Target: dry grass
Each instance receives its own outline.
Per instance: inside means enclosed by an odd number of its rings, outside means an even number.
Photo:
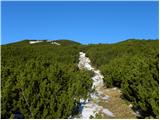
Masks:
[[[105,89],[104,87],[101,91],[103,91],[104,94],[110,96],[109,100],[105,101],[103,100],[99,102],[99,105],[103,106],[105,108],[109,109],[115,116],[115,118],[111,117],[109,117],[104,114],[104,119],[113,119],[111,118],[116,119],[136,119],[136,116],[132,109],[125,103],[125,101],[120,98],[121,94],[120,90],[116,89],[116,90],[109,88]]]

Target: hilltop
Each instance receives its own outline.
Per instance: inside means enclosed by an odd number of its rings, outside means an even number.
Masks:
[[[58,43],[60,45],[66,45],[64,46],[73,45],[80,45],[80,43],[70,40],[60,39],[62,40],[39,40],[25,39],[27,40],[17,41],[19,42],[9,43],[5,45],[22,45],[20,46],[25,45],[35,44],[42,45],[48,45],[52,44],[53,45],[58,45],[53,43]]]

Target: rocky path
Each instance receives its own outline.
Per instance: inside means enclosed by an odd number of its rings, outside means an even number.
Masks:
[[[85,53],[81,52],[80,53],[79,62],[78,67],[81,69],[86,69],[91,71],[95,74],[94,75],[92,78],[93,82],[92,89],[95,88],[96,91],[95,92],[90,94],[90,98],[85,101],[82,98],[80,102],[81,102],[81,108],[82,108],[81,112],[81,116],[80,118],[84,119],[95,118],[100,112],[106,114],[107,116],[114,117],[114,115],[109,109],[105,108],[104,107],[99,105],[98,103],[102,100],[103,100],[107,101],[109,97],[109,96],[106,95],[100,90],[103,86],[103,76],[100,72],[99,70],[95,70],[91,65],[91,63],[90,59],[85,56]]]
[[[94,93],[90,93],[90,98],[89,98],[86,100],[81,99],[80,101],[81,107],[80,105],[81,110],[80,113],[81,111],[80,119],[100,118],[105,119],[110,118],[108,119],[117,118],[135,118],[135,116],[131,109],[120,99],[120,90],[119,90],[116,88],[108,89],[104,89],[103,82],[103,75],[99,72],[101,71],[97,70],[91,66],[91,62],[89,58],[85,56],[87,55],[86,54],[82,52],[80,52],[79,61],[78,67],[81,69],[85,69],[93,72],[94,74],[94,76],[92,78],[93,82],[92,89],[96,88]],[[123,109],[127,111],[122,113],[119,113],[119,110],[120,111],[124,110]],[[120,103],[116,105],[116,104],[111,101],[117,102],[118,100]],[[117,94],[117,96],[114,96],[114,94]],[[117,109],[118,111],[115,110]],[[129,114],[126,114],[127,113]]]

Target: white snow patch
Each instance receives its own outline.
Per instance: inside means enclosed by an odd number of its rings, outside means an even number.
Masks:
[[[129,104],[129,107],[132,108],[134,106],[131,104]]]
[[[117,90],[117,88],[115,87],[113,88],[111,89],[113,90]]]
[[[80,54],[78,67],[81,69],[86,69],[91,71],[95,74],[94,75],[92,78],[93,82],[92,89],[95,88],[96,92],[97,93],[90,93],[91,100],[87,99],[86,102],[84,99],[80,99],[80,105],[81,117],[79,118],[84,119],[89,119],[90,117],[91,116],[95,118],[97,113],[100,113],[98,112],[102,111],[106,114],[110,116],[114,116],[112,112],[111,112],[107,109],[103,109],[103,107],[98,105],[97,103],[100,101],[100,98],[104,100],[106,100],[110,97],[108,96],[103,96],[102,97],[103,93],[101,90],[100,92],[100,88],[103,87],[103,78],[104,78],[102,74],[101,74],[99,70],[95,70],[91,65],[91,62],[89,58],[85,56],[87,55],[86,54],[82,52],[78,53]]]
[[[56,42],[51,42],[51,44],[60,45],[62,45]]]
[[[90,65],[90,61],[91,62],[89,58],[85,57],[85,53],[81,52],[80,53],[79,62],[78,66],[81,70],[82,68],[85,69],[90,70],[95,69]]]
[[[98,106],[98,105],[92,102],[91,103],[85,104],[81,115],[81,119],[89,119],[91,115],[92,116],[95,118],[97,113],[104,108],[102,106]]]
[[[114,117],[113,113],[107,109],[106,108],[102,110],[102,112],[109,116]]]
[[[98,99],[98,97],[95,93],[91,93],[90,96],[92,99]]]
[[[103,86],[103,78],[104,78],[102,74],[101,74],[99,70],[95,70],[91,65],[91,62],[89,58],[85,56],[87,55],[86,54],[82,52],[78,53],[80,54],[78,67],[81,69],[86,69],[94,72],[94,77],[92,77],[93,82],[94,81],[92,86],[92,90],[95,86],[95,88],[99,88]]]
[[[107,96],[102,97],[101,99],[105,100],[109,99],[109,96],[105,95]]]
[[[80,99],[80,103],[84,103],[86,101],[84,99]]]
[[[29,44],[33,44],[42,42],[44,41],[40,41],[38,40],[36,41],[29,41]]]

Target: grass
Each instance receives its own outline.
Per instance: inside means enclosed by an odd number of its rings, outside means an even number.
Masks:
[[[105,108],[109,109],[115,116],[114,120],[115,119],[136,119],[136,116],[134,112],[133,111],[125,101],[120,97],[121,95],[121,93],[119,89],[114,90],[110,88],[106,88],[108,89],[102,89],[103,93],[106,95],[110,96],[110,97],[107,101],[103,100],[99,102],[99,105],[104,107]],[[104,118],[102,119],[112,119],[113,117],[112,118],[107,116],[104,113]]]

